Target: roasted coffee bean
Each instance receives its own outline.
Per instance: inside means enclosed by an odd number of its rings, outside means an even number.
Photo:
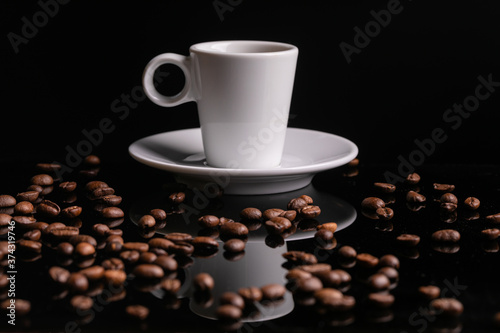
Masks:
[[[421,286],[418,288],[418,292],[423,298],[427,300],[431,300],[435,299],[439,297],[441,293],[441,289],[439,287],[431,285],[426,285],[428,286]]]
[[[168,251],[174,246],[174,244],[171,240],[164,238],[153,238],[148,241],[149,248],[158,248]]]
[[[22,237],[25,239],[35,241],[39,241],[41,237],[41,231],[36,229],[32,230],[31,230],[24,233]]]
[[[168,272],[172,272],[177,270],[178,268],[178,264],[176,260],[171,256],[167,255],[159,255],[152,263],[161,267],[164,271]]]
[[[73,181],[67,181],[60,183],[59,186],[58,186],[61,191],[67,193],[73,192],[77,187],[77,183]]]
[[[440,208],[445,211],[449,213],[456,211],[457,207],[457,204],[447,202],[443,202],[440,204]]]
[[[308,205],[306,201],[302,198],[298,197],[300,198],[295,198],[291,199],[287,205],[287,209],[290,210],[295,210],[297,211],[304,207]]]
[[[500,223],[500,213],[495,213],[497,214],[494,214],[486,216],[486,220],[493,223]]]
[[[31,179],[31,184],[35,185],[44,186],[48,186],[53,184],[54,182],[53,177],[47,174],[40,174],[33,176]]]
[[[74,295],[70,300],[70,304],[73,310],[77,312],[78,313],[82,313],[86,311],[88,311],[93,307],[94,303],[93,299],[91,297],[83,295]]]
[[[245,303],[261,302],[263,295],[261,289],[256,287],[251,286],[251,287],[240,288],[237,293],[244,299]]]
[[[329,222],[318,225],[317,228],[318,230],[325,229],[331,231],[333,234],[336,231],[338,226],[337,223],[333,222]]]
[[[1,195],[0,196],[0,208],[12,207],[16,205],[16,200],[13,196],[5,194]]]
[[[324,287],[339,287],[342,283],[342,274],[339,274],[339,272],[335,270],[330,270],[326,271],[323,271],[315,273],[315,276],[320,279]]]
[[[410,203],[422,203],[426,201],[426,197],[423,195],[411,190],[412,191],[408,191],[406,197],[406,201]]]
[[[214,238],[205,236],[197,236],[198,237],[194,237],[191,243],[195,248],[196,249],[207,250],[214,250],[218,249],[219,245],[217,241]]]
[[[67,207],[61,210],[60,215],[61,217],[70,219],[78,217],[82,212],[82,207],[78,206],[69,206],[71,207]]]
[[[80,273],[86,276],[89,281],[97,281],[103,278],[105,270],[102,266],[98,265],[93,265],[95,266],[88,267],[84,269],[80,270]]]
[[[97,242],[95,238],[89,235],[82,234],[80,235],[76,235],[71,237],[68,241],[75,246],[79,243],[84,242],[91,244],[93,247],[97,247]]]
[[[124,263],[129,264],[133,264],[137,263],[140,257],[140,252],[135,250],[122,250],[119,255],[120,259],[123,260]]]
[[[102,237],[107,236],[110,229],[107,225],[98,223],[98,224],[93,225],[92,228],[95,234],[98,236]]]
[[[280,284],[272,283],[261,287],[262,296],[262,300],[275,300],[283,298],[286,292],[286,288],[282,285]]]
[[[398,244],[411,247],[415,246],[420,243],[420,238],[418,235],[412,234],[402,234],[398,236],[397,235],[396,241],[397,239]]]
[[[12,220],[12,216],[8,214],[0,213],[0,227],[1,227],[9,225]]]
[[[191,241],[193,238],[193,236],[187,233],[171,232],[173,233],[168,233],[164,235],[165,238],[175,243],[176,242],[191,242]]]
[[[396,186],[392,184],[388,183],[379,182],[375,182],[374,185],[374,187],[378,190],[383,193],[391,193],[395,192],[396,188]]]
[[[17,240],[17,244],[16,249],[30,253],[41,253],[42,251],[42,243],[38,241],[26,240],[27,239],[22,239],[18,241]]]
[[[374,293],[370,293],[368,296],[368,302],[373,305],[379,308],[386,308],[391,307],[395,300],[395,298],[392,294]]]
[[[342,295],[342,297],[338,297],[338,294],[334,292],[328,292],[316,297],[318,304],[329,309],[333,311],[345,312],[350,310],[355,307],[356,302],[354,296]],[[333,288],[325,288],[327,291]]]
[[[162,268],[160,266],[153,264],[139,264],[133,269],[133,273],[137,278],[148,279],[160,279],[164,276],[164,272]]]
[[[363,267],[367,268],[371,268],[377,266],[379,262],[378,258],[368,253],[359,253],[356,257],[357,264]]]
[[[320,279],[314,276],[312,276],[312,277],[295,280],[295,292],[309,293],[313,293],[323,288],[323,285]]]
[[[102,188],[109,187],[108,184],[102,181],[94,180],[96,181],[92,181],[88,182],[85,186],[85,190],[89,193],[90,193],[99,188]]]
[[[367,283],[370,288],[378,291],[388,289],[391,283],[388,277],[385,275],[381,273],[375,273],[369,277]]]
[[[100,158],[96,155],[89,155],[84,158],[83,163],[88,166],[94,166],[92,167],[98,166],[102,163],[101,162]]]
[[[89,198],[92,200],[100,200],[105,197],[107,197],[111,195],[114,195],[115,191],[113,188],[106,186],[102,186],[104,187],[98,187],[89,193]]]
[[[275,217],[279,217],[285,212],[283,209],[275,208],[265,210],[262,214],[262,217],[266,220],[270,220]]]
[[[215,312],[215,315],[217,319],[225,321],[235,321],[239,320],[242,316],[242,309],[236,306],[229,304],[225,304],[218,306]]]
[[[393,218],[394,214],[394,212],[391,208],[387,207],[382,207],[384,208],[380,208],[376,209],[375,213],[378,218],[382,220],[389,220]]]
[[[12,303],[12,299],[7,298],[1,302],[0,303],[0,308],[3,312],[9,310],[9,307],[12,307],[13,304],[15,305],[15,311],[13,314],[20,317],[22,316],[26,316],[31,310],[31,302],[28,300],[23,299],[15,297],[15,302],[16,303]],[[15,321],[14,324],[15,326]]]
[[[48,271],[50,279],[55,282],[62,285],[66,284],[70,276],[70,272],[67,270],[61,267],[57,266],[52,266]]]
[[[221,235],[223,235],[228,238],[238,238],[247,236],[249,232],[248,227],[243,224],[238,222],[234,222],[232,223],[226,223],[221,226],[220,231]]]
[[[56,163],[37,163],[35,166],[36,169],[41,171],[49,173],[61,170],[62,166],[60,164]]]
[[[182,285],[179,279],[163,279],[160,284],[162,289],[171,295],[175,295],[180,289]]]
[[[376,272],[383,274],[388,277],[388,279],[392,282],[390,283],[396,282],[399,278],[399,274],[398,270],[392,267],[386,266],[381,268]]]
[[[67,242],[62,242],[58,244],[56,250],[59,255],[64,256],[70,256],[72,255],[74,251],[74,247],[71,243]]]
[[[206,228],[211,228],[215,227],[219,225],[220,221],[218,217],[213,215],[204,215],[198,219],[198,223],[201,227]]]
[[[75,227],[63,226],[64,227],[55,228],[51,228],[49,231],[50,235],[55,238],[61,240],[68,240],[73,237],[79,235],[79,229]],[[46,230],[50,228],[50,226],[46,228]]]
[[[175,242],[169,249],[169,251],[175,254],[178,254],[186,256],[190,256],[194,251],[194,247],[192,244],[185,242]]]
[[[405,180],[407,184],[414,185],[419,183],[421,179],[420,175],[416,173],[410,173],[406,178]]]
[[[139,320],[144,320],[149,316],[149,312],[150,312],[148,308],[142,305],[136,304],[132,304],[134,305],[129,305],[125,307],[125,311],[126,315],[134,319]]]
[[[156,219],[151,215],[143,215],[138,221],[137,223],[139,227],[144,228],[151,228],[155,226],[156,224]]]
[[[167,218],[167,214],[165,211],[165,210],[157,208],[158,209],[152,209],[149,213],[149,215],[153,216],[153,217],[157,222],[165,220]]]
[[[292,269],[287,272],[286,277],[289,280],[295,280],[307,278],[312,277],[312,274],[301,269],[295,268]]]
[[[230,253],[238,253],[244,251],[246,244],[243,240],[237,238],[233,238],[226,241],[225,241],[223,246],[224,250]]]
[[[244,220],[260,220],[262,217],[262,212],[258,209],[253,207],[249,207],[244,209],[240,212],[240,217]]]
[[[19,215],[28,215],[33,213],[34,209],[34,207],[32,203],[28,201],[20,201],[22,202],[18,202],[14,207],[14,214]]]
[[[458,316],[463,313],[464,308],[462,303],[456,299],[452,298],[438,298],[431,301],[430,307],[433,311],[435,315],[454,316]]]
[[[38,205],[36,211],[37,209],[37,214],[42,214],[49,217],[54,217],[60,214],[61,208],[55,203],[49,200],[42,200]]]
[[[109,284],[113,286],[118,286],[122,285],[125,281],[127,277],[126,273],[123,270],[119,269],[106,269],[103,276],[104,282]]]
[[[464,204],[465,207],[470,210],[476,210],[479,208],[480,204],[480,200],[474,197],[469,197],[465,199]]]
[[[458,200],[456,196],[452,193],[445,193],[440,197],[439,201],[442,203],[447,203],[458,204]]]
[[[89,283],[87,278],[84,274],[77,272],[72,272],[67,280],[67,284],[71,291],[81,293],[85,292],[88,288],[89,287]]]
[[[362,208],[368,210],[372,210],[374,211],[379,208],[384,208],[385,206],[385,202],[381,199],[377,197],[368,197],[364,199],[363,200],[361,203]]]
[[[444,184],[434,183],[433,185],[433,189],[437,191],[444,192],[450,192],[454,191],[455,187],[455,185],[448,184]]]
[[[151,252],[143,252],[140,254],[139,261],[141,263],[155,263],[153,262],[157,259],[157,255],[155,253]]]
[[[292,227],[292,223],[287,219],[283,217],[276,217],[272,219],[265,222],[265,227],[269,234],[280,234],[284,232],[286,230]]]
[[[245,301],[242,296],[241,297],[238,293],[227,291],[229,292],[224,292],[221,296],[219,300],[220,305],[231,305],[243,310],[245,306]]]
[[[321,244],[324,244],[330,242],[334,239],[334,233],[328,229],[322,228],[323,229],[319,229],[314,235],[314,239]]]
[[[294,263],[304,265],[315,264],[317,263],[317,259],[313,254],[302,251],[298,251],[296,250],[294,251],[289,251],[282,254],[283,257],[289,261]]]
[[[332,288],[323,288],[321,289],[316,291],[314,294],[315,299],[319,302],[319,304],[328,306],[333,304],[334,300],[338,300],[343,298],[345,296],[339,290]]]
[[[90,244],[91,243],[83,242],[79,242],[75,247],[74,252],[77,256],[84,257],[89,256],[95,254],[95,247]]]
[[[33,185],[28,186],[26,190],[29,191],[35,191],[39,193],[40,195],[43,192],[44,188],[42,186],[38,185],[37,185],[31,184]]]
[[[37,200],[39,196],[39,192],[35,191],[26,191],[17,194],[16,199],[18,202],[27,201],[33,203]]]
[[[169,195],[169,200],[174,204],[178,204],[182,203],[185,199],[185,193],[183,192],[175,192]]]
[[[324,263],[318,263],[314,264],[309,264],[298,266],[297,268],[301,269],[314,275],[319,273],[322,272],[329,271],[332,269],[330,264]]]
[[[396,269],[399,269],[400,265],[400,261],[395,255],[389,254],[388,254],[381,256],[379,259],[379,266],[382,267],[392,267]]]
[[[346,260],[352,260],[356,259],[357,253],[357,251],[352,247],[347,245],[343,245],[338,251],[338,255],[339,255],[341,259]]]
[[[309,219],[313,219],[317,217],[321,214],[321,210],[319,206],[309,205],[304,207],[303,207],[298,210],[299,214],[302,218]]]
[[[313,204],[313,198],[309,196],[304,194],[298,197],[302,199],[309,205]]]
[[[16,216],[12,216],[12,220],[17,224],[15,225],[25,229],[28,228],[35,223],[36,223],[36,219],[34,217],[30,216],[23,216],[20,215]]]
[[[123,200],[122,197],[114,194],[110,194],[112,195],[107,195],[103,196],[98,199],[100,203],[110,206],[118,206],[122,201]]]
[[[122,209],[118,207],[110,206],[112,207],[107,207],[102,210],[101,212],[101,216],[108,219],[113,219],[122,218],[124,217],[124,213]]]
[[[206,273],[198,273],[193,279],[193,287],[198,291],[205,292],[210,291],[214,288],[215,284],[213,277],[210,274]]]
[[[482,237],[488,240],[492,240],[497,239],[500,235],[500,229],[496,228],[489,228],[491,229],[486,229],[481,231],[481,233]]]
[[[106,270],[124,270],[125,268],[125,266],[122,260],[118,258],[113,258],[115,257],[107,259],[106,259],[102,261],[101,266]]]
[[[434,232],[431,236],[432,240],[438,242],[455,243],[459,241],[461,237],[459,232],[455,230],[451,229],[442,229],[444,230],[439,230]]]

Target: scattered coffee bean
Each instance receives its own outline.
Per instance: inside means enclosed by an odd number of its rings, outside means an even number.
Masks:
[[[414,185],[419,183],[421,179],[420,175],[416,173],[409,173],[405,180],[407,184]]]
[[[86,276],[88,280],[92,282],[97,281],[103,278],[105,270],[102,266],[98,265],[93,265],[95,266],[88,267],[84,269],[80,270],[80,273]]]
[[[32,203],[28,201],[19,201],[14,207],[14,214],[19,215],[28,215],[33,213],[34,209],[34,207]]]
[[[112,207],[107,207],[102,210],[101,212],[101,216],[107,219],[113,219],[122,218],[124,217],[124,213],[122,209],[118,207],[110,206]]]
[[[106,186],[100,186],[91,191],[88,195],[89,199],[94,200],[100,200],[105,197],[108,197],[115,194],[115,190],[113,188]]]
[[[292,198],[287,205],[287,209],[290,210],[295,210],[297,211],[304,207],[308,205],[306,201],[302,198]]]
[[[191,242],[191,241],[193,238],[193,236],[189,234],[185,233],[173,232],[172,233],[168,233],[164,235],[164,237],[172,242]]]
[[[280,234],[284,232],[286,230],[292,227],[292,223],[287,219],[283,217],[275,217],[265,222],[265,227],[269,234]]]
[[[374,293],[370,293],[368,296],[368,302],[373,305],[379,308],[386,308],[391,307],[395,300],[395,297],[391,294]]]
[[[23,201],[27,201],[33,203],[39,198],[39,195],[40,193],[36,191],[26,191],[17,194],[16,199],[19,202]]]
[[[346,260],[353,260],[355,259],[357,255],[357,251],[352,247],[347,245],[343,245],[338,251],[338,255],[339,255],[341,259]]]
[[[280,284],[272,283],[261,287],[262,296],[262,300],[275,300],[283,298],[286,292],[286,288],[282,285]]]
[[[137,223],[139,227],[144,228],[151,228],[155,226],[156,224],[156,219],[151,215],[144,215],[139,219]]]
[[[83,295],[74,295],[70,300],[70,304],[73,310],[77,312],[78,313],[82,313],[86,311],[88,311],[93,307],[94,303],[93,299],[91,297]]]
[[[16,249],[30,253],[41,253],[42,251],[42,243],[38,241],[26,240],[27,239],[22,239],[18,241],[17,240],[17,244]]]
[[[240,213],[240,217],[244,220],[260,220],[262,217],[262,213],[259,209],[251,207],[250,207],[243,209]]]
[[[307,265],[311,264],[315,264],[317,263],[317,259],[313,254],[302,251],[290,251],[283,253],[282,256],[289,261],[298,264]]]
[[[72,255],[74,251],[74,247],[71,243],[67,242],[62,242],[58,244],[56,250],[59,255],[64,256],[70,256]]]
[[[60,240],[68,240],[73,237],[79,235],[79,228],[75,227],[65,226],[57,228],[51,228],[49,231],[50,225],[46,230],[48,231],[53,238]]]
[[[447,184],[434,183],[433,185],[433,189],[437,191],[444,192],[450,192],[454,191],[455,187],[455,185]]]
[[[160,255],[156,257],[156,258],[152,263],[159,266],[166,272],[172,272],[177,270],[178,268],[178,264],[176,260],[171,256],[167,255]]]
[[[379,262],[378,258],[368,253],[359,253],[356,257],[357,263],[359,266],[367,268],[371,268],[377,266]]]
[[[71,273],[67,281],[67,284],[72,291],[81,293],[85,292],[88,288],[89,287],[89,283],[87,278],[84,274],[77,272],[73,272],[75,273]]]
[[[193,287],[198,291],[205,292],[210,291],[214,288],[215,284],[213,277],[210,274],[206,273],[198,273],[193,279]]]
[[[318,230],[325,229],[326,229],[332,232],[333,234],[336,231],[338,226],[337,223],[333,222],[328,222],[318,225],[317,228]]]
[[[54,182],[53,177],[47,174],[39,174],[37,175],[36,175],[31,178],[31,184],[35,185],[44,186],[49,186],[53,184]]]
[[[82,207],[74,205],[76,206],[73,206],[67,207],[61,210],[60,215],[61,217],[69,219],[75,218],[79,216],[82,212]]]
[[[262,213],[262,217],[266,220],[270,220],[275,217],[280,217],[285,212],[283,209],[273,208],[272,209],[268,209],[266,210]]]
[[[140,252],[135,250],[123,250],[119,255],[120,259],[123,260],[124,263],[129,264],[136,264],[138,261],[140,257]]]
[[[326,263],[318,263],[314,264],[307,264],[296,267],[314,275],[320,272],[329,271],[332,269],[331,265]]]
[[[233,222],[231,223],[226,223],[221,226],[220,231],[221,235],[223,235],[229,238],[238,238],[247,236],[249,232],[248,228],[244,224],[237,222]]]
[[[314,235],[314,239],[321,244],[327,243],[333,240],[334,238],[334,233],[328,229],[322,228],[323,229],[319,229]]]
[[[123,249],[126,250],[137,251],[141,253],[142,252],[147,252],[149,249],[149,245],[148,243],[140,242],[125,242],[123,245]]]
[[[51,280],[58,284],[65,285],[68,280],[70,276],[70,272],[67,270],[61,267],[57,266],[52,266],[49,270],[49,276]]]
[[[85,242],[90,244],[94,247],[97,247],[97,242],[95,238],[89,235],[81,234],[82,235],[77,235],[73,236],[68,240],[71,244],[75,246],[79,243],[81,242]]]
[[[396,237],[398,243],[405,246],[413,247],[419,244],[420,240],[420,238],[418,235],[412,234],[402,234]]]
[[[154,264],[140,264],[134,267],[132,274],[133,273],[137,278],[146,279],[160,279],[164,276],[164,272],[162,268],[162,267],[159,266]]]
[[[491,229],[486,229],[481,231],[481,233],[482,237],[488,240],[492,240],[497,239],[500,235],[500,229],[496,228],[489,228]]]
[[[369,277],[367,283],[370,288],[378,291],[388,289],[391,283],[389,279],[385,274],[379,273],[375,273]]]
[[[226,241],[223,246],[224,250],[231,253],[237,253],[241,252],[245,249],[246,243],[242,240],[237,238],[233,238]]]
[[[377,197],[368,197],[364,199],[363,200],[361,203],[362,208],[368,210],[372,210],[374,211],[378,209],[379,208],[384,208],[385,206],[385,202],[381,199]]]
[[[229,292],[225,292],[220,296],[219,303],[222,305],[232,305],[242,310],[243,310],[245,306],[245,302],[243,298],[243,297],[238,294],[237,293],[228,291]]]
[[[0,213],[0,227],[6,226],[9,225],[12,220],[12,216],[8,214],[2,213]]]
[[[19,298],[16,297],[15,302],[15,310],[14,314],[21,317],[27,315],[31,310],[31,302],[28,300],[23,299]],[[0,308],[4,311],[8,310],[10,305],[11,307],[12,305],[11,300],[12,299],[8,298],[0,302]]]
[[[42,214],[45,216],[51,217],[55,217],[60,214],[61,208],[57,204],[49,200],[42,200],[38,205],[36,209],[37,213]]]
[[[469,197],[465,199],[464,204],[467,209],[472,210],[476,210],[479,208],[480,204],[480,200],[474,197]]]
[[[439,297],[441,293],[441,289],[439,287],[431,285],[426,285],[428,286],[421,286],[418,288],[418,292],[420,296],[427,300],[431,300],[435,299]]]
[[[92,166],[93,167],[98,166],[102,163],[101,162],[100,158],[96,155],[90,154],[92,155],[88,155],[84,158],[83,163],[88,166]]]
[[[486,216],[486,220],[493,223],[500,223],[500,213],[495,213],[497,214],[494,214]]]
[[[388,207],[382,207],[384,208],[380,208],[376,209],[375,213],[379,219],[384,220],[388,220],[392,219],[394,215],[394,211],[390,208]]]
[[[399,273],[397,269],[392,267],[386,266],[385,267],[381,267],[377,272],[378,273],[384,274],[391,282],[391,283],[396,282],[399,278]]]
[[[392,267],[396,269],[399,269],[400,267],[400,260],[394,255],[390,254],[386,254],[379,258],[379,266],[382,267]]]
[[[16,200],[13,196],[5,194],[1,195],[0,196],[0,208],[12,207],[16,205],[17,201]]]
[[[320,279],[314,276],[307,278],[299,279],[295,281],[295,285],[296,291],[304,293],[313,293],[323,288],[323,285]]]
[[[198,236],[193,238],[191,242],[195,249],[200,250],[210,250],[208,251],[214,250],[218,250],[219,246],[218,242],[214,238],[205,236]]]
[[[185,199],[186,196],[184,192],[175,192],[169,195],[169,200],[174,204],[178,204],[182,203]]]
[[[321,210],[319,206],[312,205],[308,205],[299,209],[298,212],[301,217],[305,219],[313,219],[317,217],[321,214]]]
[[[106,195],[99,198],[98,200],[102,203],[109,206],[118,206],[122,201],[123,200],[122,197],[117,195],[112,194],[110,195]]]
[[[106,269],[103,277],[105,282],[114,286],[118,286],[122,285],[125,281],[127,277],[127,275],[123,270],[119,269]],[[119,261],[123,263],[121,260]]]
[[[142,305],[136,304],[132,304],[134,305],[127,305],[125,309],[125,313],[130,317],[134,319],[140,320],[144,320],[149,316],[149,312],[150,312],[148,308]]]
[[[92,255],[95,253],[95,247],[90,244],[86,242],[81,242],[77,244],[74,250],[74,253],[79,256],[82,257],[84,257]]]
[[[442,203],[447,203],[458,204],[458,200],[456,196],[452,193],[445,193],[440,197],[439,201]]]
[[[411,190],[410,192],[409,190],[406,196],[406,201],[410,203],[422,203],[426,201],[426,197],[423,195]]]
[[[455,243],[459,241],[461,237],[459,232],[455,230],[451,229],[442,229],[444,230],[439,230],[434,232],[431,236],[432,240],[438,242]]]
[[[211,215],[204,215],[198,219],[198,223],[201,227],[206,228],[212,228],[217,226],[220,224],[220,220],[217,216]]]
[[[161,288],[169,294],[171,295],[175,295],[180,289],[182,285],[179,279],[163,279],[161,282]]]
[[[225,304],[218,306],[215,313],[216,318],[220,320],[228,320],[232,321],[239,320],[242,316],[242,309],[238,307],[231,304]]]
[[[449,213],[452,212],[456,211],[457,207],[457,204],[453,203],[446,202],[442,202],[440,205],[440,208],[445,211]]]
[[[167,218],[167,214],[165,211],[165,210],[157,208],[158,209],[152,209],[149,213],[149,215],[153,216],[154,219],[158,222],[166,219]]]
[[[438,315],[451,316],[458,316],[463,313],[464,308],[461,302],[456,299],[452,298],[438,298],[431,301],[430,306],[431,309],[434,310],[434,314]]]
[[[375,182],[374,185],[374,187],[378,190],[383,193],[391,193],[395,192],[396,188],[396,186],[392,184],[388,183],[379,182]]]

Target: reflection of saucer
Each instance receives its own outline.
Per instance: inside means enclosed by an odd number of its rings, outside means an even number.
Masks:
[[[313,198],[314,204],[321,208],[321,214],[317,219],[319,223],[336,222],[338,226],[337,231],[344,229],[353,223],[357,216],[355,208],[347,202],[328,193],[317,191],[311,184],[306,187],[292,192],[275,194],[263,196],[255,196],[225,195],[210,202],[183,202],[180,207],[186,212],[179,214],[173,214],[168,217],[168,222],[164,227],[155,231],[161,234],[172,232],[182,232],[196,236],[203,229],[198,225],[197,220],[200,216],[207,214],[239,220],[239,212],[246,207],[256,207],[262,210],[273,208],[286,208],[288,202],[293,198],[306,194]],[[140,218],[154,208],[165,208],[167,204],[166,193],[153,193],[134,203],[129,212],[130,218],[135,225]],[[248,241],[263,242],[268,234],[264,227],[260,226],[257,230],[250,231]],[[285,240],[296,240],[314,237],[315,230],[302,230],[298,228],[296,232],[288,236]]]
[[[202,188],[209,183],[221,186],[226,194],[266,194],[290,191],[301,188],[309,184],[316,173],[344,165],[357,156],[358,149],[354,143],[337,135],[304,129],[288,128],[281,166],[273,169],[226,169],[210,167],[205,164],[201,132],[200,128],[195,128],[157,134],[139,140],[130,145],[129,152],[133,158],[147,165],[174,173],[178,181],[194,187]]]

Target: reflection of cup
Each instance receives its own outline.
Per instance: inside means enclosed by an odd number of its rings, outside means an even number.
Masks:
[[[144,90],[149,98],[155,103],[161,106],[170,107],[190,101],[197,101],[205,155],[210,166],[225,168],[270,168],[279,166],[283,150],[294,79],[298,50],[295,46],[283,43],[259,41],[219,41],[196,44],[190,47],[190,55],[186,56],[170,53],[161,54],[152,59],[146,66],[143,77]],[[153,80],[155,69],[164,64],[174,64],[184,72],[185,84],[181,92],[174,96],[164,96],[156,90]]]

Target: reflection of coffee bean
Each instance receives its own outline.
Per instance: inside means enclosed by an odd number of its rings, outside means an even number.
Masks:
[[[242,240],[237,238],[233,238],[226,241],[223,246],[225,251],[232,253],[237,253],[242,251],[245,249],[246,243]]]
[[[243,297],[238,294],[237,293],[228,291],[229,292],[225,292],[220,296],[219,303],[222,305],[229,304],[237,307],[241,309],[245,308],[245,302],[243,298]]]
[[[241,318],[242,316],[242,312],[241,308],[238,307],[231,304],[224,304],[219,306],[216,310],[215,315],[219,320],[237,320]]]
[[[391,306],[394,302],[395,298],[392,294],[374,293],[370,293],[368,296],[368,302],[379,308],[387,308]]]
[[[132,304],[134,305],[129,305],[125,307],[125,312],[129,317],[140,320],[145,320],[149,315],[149,309],[146,307],[142,305],[136,304]]]

